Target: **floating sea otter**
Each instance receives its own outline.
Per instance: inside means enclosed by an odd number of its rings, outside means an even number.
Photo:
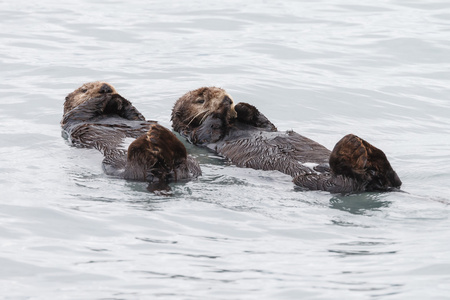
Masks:
[[[150,182],[148,188],[150,191],[169,190],[167,182],[197,177],[202,173],[196,160],[188,155],[184,146],[171,131],[153,121],[146,121],[143,115],[127,100],[118,94],[110,84],[102,82],[93,82],[84,84],[66,97],[64,105],[64,114],[61,123],[63,132],[71,144],[78,147],[96,148],[104,155],[103,168],[106,174],[117,176],[127,179]],[[123,148],[126,137],[136,139],[129,145],[128,150]]]
[[[172,113],[172,124],[174,129],[195,145],[205,146],[227,158],[237,166],[266,170],[277,170],[292,176],[295,184],[304,189],[344,193],[366,191],[385,191],[400,187],[402,183],[383,152],[357,136],[350,134],[341,139],[331,151],[319,144],[293,131],[279,132],[269,120],[252,105],[245,103],[234,104],[229,94],[222,89],[214,87],[203,87],[185,94],[175,103]]]

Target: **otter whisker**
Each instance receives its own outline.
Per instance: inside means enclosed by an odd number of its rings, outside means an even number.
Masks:
[[[200,121],[200,123],[204,123],[203,122],[210,114],[209,110],[208,113],[204,115]]]
[[[127,100],[117,93],[111,85],[105,82],[93,82],[87,83],[67,95],[65,99],[61,124],[63,136],[67,138],[72,145],[97,149],[103,156],[102,168],[106,174],[116,176],[124,179],[148,182],[147,190],[160,194],[164,194],[170,191],[169,181],[194,178],[201,175],[201,170],[196,160],[188,155],[185,146],[170,130],[160,125],[155,121],[147,121],[143,115]],[[124,143],[130,137],[133,141],[124,148]]]
[[[201,115],[205,113],[207,113],[209,112],[209,108],[208,110],[205,110],[200,112],[193,116],[189,122],[188,122],[187,126],[189,126],[194,120],[196,118]],[[201,121],[202,123],[204,119],[204,116]],[[208,114],[206,114],[207,117]],[[185,122],[187,120],[186,118]]]

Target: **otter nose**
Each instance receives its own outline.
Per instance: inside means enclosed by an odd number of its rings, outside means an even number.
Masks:
[[[231,98],[229,96],[225,96],[222,101],[223,104],[226,104],[231,105],[233,102]]]
[[[107,84],[103,84],[100,89],[99,92],[102,93],[112,93],[113,91],[111,87]]]

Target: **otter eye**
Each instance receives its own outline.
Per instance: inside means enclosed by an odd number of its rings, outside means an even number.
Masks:
[[[202,104],[206,101],[202,98],[197,98],[196,101],[196,103],[201,104]]]
[[[82,93],[86,93],[87,91],[87,89],[86,88],[82,88],[81,91]]]

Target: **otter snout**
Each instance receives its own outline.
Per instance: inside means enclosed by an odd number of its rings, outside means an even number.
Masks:
[[[99,93],[103,93],[101,94],[108,93],[112,93],[113,91],[111,87],[107,84],[106,83],[104,84],[100,87]]]
[[[234,103],[232,99],[227,95],[226,94],[222,100],[222,105],[229,106],[230,108],[229,113],[229,117],[232,118],[236,118],[237,116],[237,112],[236,112]]]
[[[229,105],[231,106],[233,104],[233,100],[227,95],[226,94],[222,101],[222,104]]]

